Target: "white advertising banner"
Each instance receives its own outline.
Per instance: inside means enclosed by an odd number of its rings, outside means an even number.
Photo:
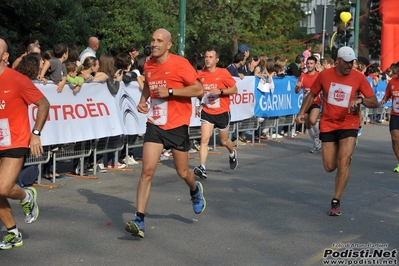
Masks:
[[[40,89],[50,102],[50,111],[45,125],[42,131],[42,135],[41,140],[43,145],[52,145],[94,139],[123,134],[127,135],[140,134],[145,132],[147,117],[137,111],[137,104],[139,103],[141,92],[137,83],[133,82],[126,87],[122,81],[120,88],[116,95],[112,95],[108,89],[106,83],[90,82],[92,83],[84,83],[78,94],[73,94],[70,85],[66,85],[61,93],[56,93],[56,85],[51,83],[44,85],[41,83],[34,83]],[[232,121],[237,121],[249,118],[253,116],[255,103],[254,96],[254,89],[255,77],[246,77],[242,80],[237,78],[237,83],[238,93],[230,96]],[[193,110],[190,126],[200,126],[200,119],[194,115],[195,106],[193,97]],[[29,115],[33,126],[36,116],[36,105],[31,105],[29,109]]]
[[[105,83],[84,83],[78,94],[74,95],[68,84],[66,85],[61,93],[56,93],[56,84],[50,84],[44,85],[40,83],[34,84],[40,89],[50,102],[50,111],[45,125],[42,131],[42,145],[49,145],[73,142],[123,134],[136,134],[145,132],[146,115],[138,113],[136,106],[139,101],[141,93],[137,83],[133,83],[127,89],[122,82],[117,95],[113,96],[109,91]],[[32,123],[35,119],[36,109],[36,105],[31,105],[29,113]]]

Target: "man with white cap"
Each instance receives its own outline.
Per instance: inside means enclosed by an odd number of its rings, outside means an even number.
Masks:
[[[361,73],[357,71],[352,71],[353,63],[357,58],[352,48],[345,46],[339,49],[337,55],[336,66],[321,72],[316,79],[311,87],[310,92],[304,100],[296,119],[296,123],[303,123],[305,111],[310,107],[315,97],[323,90],[324,99],[322,114],[320,120],[320,139],[322,142],[322,156],[324,168],[327,172],[331,172],[337,169],[335,181],[335,193],[330,206],[329,216],[337,216],[341,215],[340,202],[341,197],[349,179],[349,168],[352,158],[352,154],[355,144],[360,121],[358,113],[362,104],[370,108],[374,108],[378,107],[378,101],[372,89],[365,76]],[[358,97],[360,92],[364,97]]]

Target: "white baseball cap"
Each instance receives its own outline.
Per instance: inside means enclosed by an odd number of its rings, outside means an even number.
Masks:
[[[349,62],[355,60],[357,60],[354,50],[350,47],[346,46],[342,46],[338,51],[337,57],[342,58],[345,62]]]

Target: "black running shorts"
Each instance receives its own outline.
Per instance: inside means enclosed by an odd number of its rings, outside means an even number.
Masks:
[[[349,129],[345,129],[343,130],[338,130],[327,132],[320,132],[320,140],[323,142],[334,142],[338,143],[339,141],[340,140],[349,137],[357,137],[358,131],[359,130]]]
[[[225,112],[221,114],[214,115],[206,113],[203,109],[201,112],[201,118],[200,116],[201,123],[206,123],[213,124],[214,126],[214,128],[218,128],[220,130],[228,130],[230,125],[230,121],[231,117],[230,116],[230,112]]]
[[[27,148],[12,148],[14,149],[1,150],[0,153],[0,158],[8,157],[9,158],[21,158],[27,156],[28,154],[29,149]]]
[[[147,122],[147,126],[146,131],[144,138],[144,142],[151,142],[163,144],[165,149],[170,149],[172,148],[181,151],[189,151],[189,139],[188,126],[184,125],[173,129],[167,130],[162,129],[158,126]]]
[[[390,131],[395,130],[399,130],[399,116],[393,115],[390,116],[389,129]]]

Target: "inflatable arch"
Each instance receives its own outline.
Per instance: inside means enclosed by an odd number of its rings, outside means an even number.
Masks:
[[[399,12],[398,0],[380,0],[380,16],[382,21],[381,42],[381,69],[384,70],[388,68],[391,64],[399,61],[399,21],[398,10]]]

